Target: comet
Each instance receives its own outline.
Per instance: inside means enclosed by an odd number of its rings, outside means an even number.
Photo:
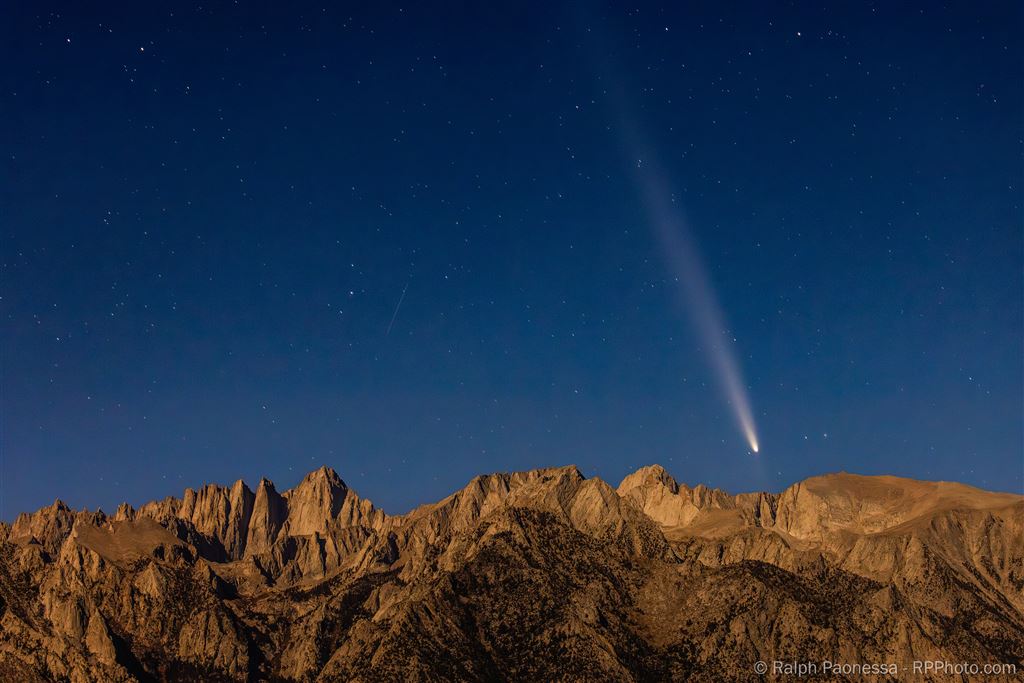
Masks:
[[[750,401],[735,353],[735,342],[728,333],[724,315],[715,295],[712,285],[684,216],[665,183],[664,176],[653,163],[639,162],[637,166],[638,179],[650,220],[666,262],[679,286],[678,290],[726,401],[733,413],[738,427],[753,454],[759,453],[760,446]]]
[[[737,426],[752,454],[760,453],[760,445],[750,400],[737,357],[736,342],[728,331],[725,318],[684,213],[668,183],[669,174],[661,168],[654,146],[650,145],[641,131],[640,120],[630,105],[635,99],[629,96],[626,84],[631,82],[608,55],[607,41],[601,41],[601,34],[581,3],[576,15],[582,43],[588,47],[599,81],[616,122],[623,154],[633,168],[633,178],[661,251],[678,287],[677,292],[696,332],[725,402],[733,414]]]
[[[622,117],[625,151],[635,159],[634,178],[662,253],[678,287],[678,293],[700,340],[725,401],[733,413],[738,428],[752,453],[758,454],[760,446],[750,400],[736,356],[736,342],[729,333],[724,316],[685,216],[666,180],[668,176],[660,167],[652,149],[644,143],[630,117]]]
[[[760,447],[750,401],[735,354],[735,343],[729,335],[722,311],[685,220],[680,211],[674,209],[673,200],[658,179],[649,176],[644,182],[646,202],[650,208],[651,222],[659,239],[662,251],[677,282],[692,323],[700,338],[709,362],[719,382],[719,386],[734,415],[738,427],[753,453],[759,453]]]

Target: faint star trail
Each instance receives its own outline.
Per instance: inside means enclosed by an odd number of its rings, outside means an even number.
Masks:
[[[403,289],[392,316],[387,327],[385,337],[389,336],[394,323],[407,291],[409,284],[408,282]]]

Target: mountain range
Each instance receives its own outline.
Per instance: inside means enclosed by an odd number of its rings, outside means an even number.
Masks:
[[[785,680],[775,666],[797,663],[885,664],[899,670],[870,680],[967,680],[945,671],[917,673],[915,661],[1015,665],[1019,674],[1001,673],[990,680],[1019,680],[1024,674],[1024,496],[984,491],[961,484],[841,473],[806,479],[780,492],[733,495],[701,485],[690,488],[656,464],[631,473],[616,488],[598,478],[586,478],[574,466],[478,476],[449,497],[402,515],[389,515],[358,495],[329,467],[313,471],[291,490],[280,492],[265,478],[253,489],[240,481],[228,487],[211,484],[135,508],[124,504],[113,514],[73,510],[60,501],[0,527],[0,681],[751,681],[768,665],[766,680]],[[814,671],[801,680],[865,680],[862,670]]]

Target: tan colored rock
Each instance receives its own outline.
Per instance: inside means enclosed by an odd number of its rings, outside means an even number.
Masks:
[[[64,539],[71,531],[76,515],[64,502],[58,499],[50,506],[39,510],[31,514],[22,513],[18,515],[9,532],[9,541],[16,543],[37,543],[52,554],[56,553]]]
[[[85,636],[85,643],[88,650],[91,654],[100,663],[107,666],[114,665],[116,661],[116,651],[103,617],[95,609],[90,613],[88,625]]]
[[[239,559],[243,556],[248,536],[249,526],[255,502],[255,495],[240,479],[230,489],[210,484],[196,491],[187,488],[177,513],[179,518],[190,523],[198,532],[218,541],[223,548],[227,559]]]
[[[914,659],[1024,663],[1024,498],[954,484],[840,474],[807,479],[779,493],[730,494],[703,486],[685,486],[656,464],[628,475],[616,489],[572,466],[478,476],[447,498],[400,516],[388,516],[350,490],[333,470],[321,468],[281,495],[267,479],[256,487],[208,485],[134,509],[123,505],[114,516],[71,510],[59,503],[17,520],[0,542],[0,680],[130,681],[139,678],[201,680],[667,680],[748,681],[755,661],[891,661],[909,669]]]
[[[247,540],[245,546],[245,556],[251,556],[268,551],[275,541],[287,517],[287,507],[285,499],[277,492],[272,482],[266,479],[262,479],[257,488],[254,501],[252,514],[248,525]]]

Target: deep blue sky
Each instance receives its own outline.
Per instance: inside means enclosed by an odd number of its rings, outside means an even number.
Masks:
[[[61,499],[92,508],[179,494],[184,487],[267,475],[285,489],[319,464],[330,464],[358,491],[393,513],[445,496],[477,473],[573,463],[614,483],[640,465],[659,461],[681,480],[738,490],[777,489],[809,475],[838,470],[956,480],[998,490],[1024,490],[1022,443],[1022,6],[1018,3],[804,5],[473,3],[336,7],[293,3],[134,4],[12,3],[0,24],[3,379],[1,518]],[[687,215],[727,319],[758,422],[762,452],[752,457],[721,399],[635,185],[617,111],[628,111],[659,154],[664,180]]]

